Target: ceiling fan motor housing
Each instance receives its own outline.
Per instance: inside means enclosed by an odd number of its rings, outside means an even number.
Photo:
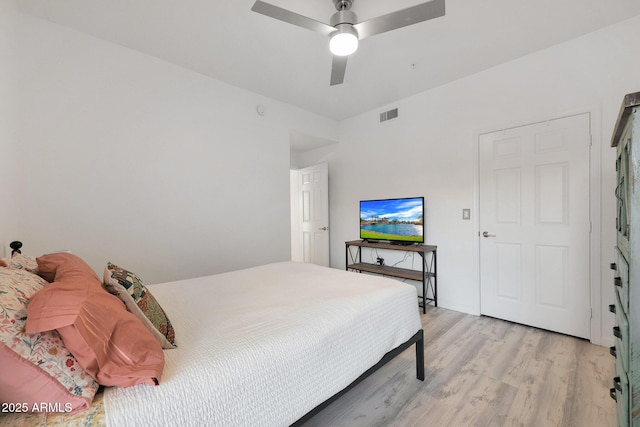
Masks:
[[[342,10],[333,14],[330,20],[330,26],[336,27],[341,24],[355,25],[357,22],[357,17],[355,13],[349,10]]]

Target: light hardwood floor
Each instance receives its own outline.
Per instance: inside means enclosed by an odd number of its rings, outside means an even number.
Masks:
[[[361,426],[365,427],[380,426],[515,426],[604,427],[616,425],[615,402],[609,397],[614,361],[607,348],[595,346],[584,340],[487,317],[479,317],[428,306],[427,314],[421,315],[425,336],[425,382],[415,379],[415,347],[410,348],[307,422],[304,426]]]

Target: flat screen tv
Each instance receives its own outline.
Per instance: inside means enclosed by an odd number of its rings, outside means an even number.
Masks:
[[[360,239],[372,241],[383,240],[401,244],[424,243],[424,197],[415,197],[413,198],[403,198],[376,200],[368,200],[360,201]]]

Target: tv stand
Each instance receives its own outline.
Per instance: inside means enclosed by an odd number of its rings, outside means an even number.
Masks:
[[[423,313],[426,313],[426,305],[431,302],[437,307],[437,246],[417,244],[403,245],[393,244],[389,242],[376,242],[364,240],[346,241],[346,270],[352,270],[417,281],[422,283],[422,295],[418,295],[419,301],[419,306],[423,308]],[[362,248],[380,249],[389,250],[413,252],[418,253],[422,259],[422,271],[390,266],[362,262]],[[351,247],[357,247],[355,255],[351,251]],[[427,290],[431,290],[431,297],[427,297]],[[431,257],[427,257],[430,253]]]

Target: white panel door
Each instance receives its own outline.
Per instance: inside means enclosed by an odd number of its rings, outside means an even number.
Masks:
[[[481,135],[479,139],[480,211],[480,255],[481,309],[482,314],[584,338],[590,338],[590,233],[589,196],[590,115],[588,113]]]
[[[329,254],[329,230],[328,181],[328,163],[323,163],[314,166],[299,170],[300,188],[300,207],[302,238],[303,261],[325,266],[329,266],[330,259]]]

